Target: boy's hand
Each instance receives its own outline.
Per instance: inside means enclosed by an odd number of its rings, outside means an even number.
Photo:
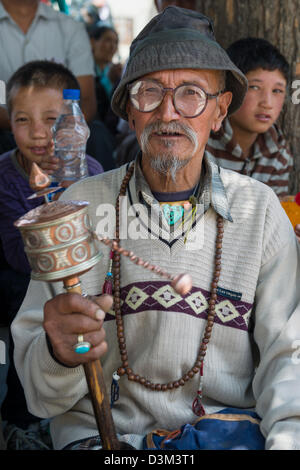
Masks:
[[[47,302],[44,307],[44,321],[43,326],[51,342],[53,353],[58,360],[67,366],[72,367],[98,359],[107,352],[107,344],[105,340],[105,331],[103,327],[105,312],[109,311],[112,305],[113,300],[111,296],[107,295],[102,295],[98,297],[85,298],[78,294],[72,294],[68,293],[59,295]],[[89,342],[92,346],[89,352],[83,354],[79,354],[74,351],[74,346],[78,341],[78,334],[83,334],[84,341]]]
[[[53,140],[51,140],[48,147],[48,152],[47,156],[43,157],[42,161],[39,164],[42,170],[46,171],[50,175],[54,173],[54,171],[58,169],[59,165],[58,164],[59,160],[54,154],[54,144]]]
[[[295,233],[298,240],[300,243],[300,224],[297,224],[295,227]]]

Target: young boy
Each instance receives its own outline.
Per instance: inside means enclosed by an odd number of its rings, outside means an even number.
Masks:
[[[0,156],[0,245],[3,254],[0,273],[1,297],[5,304],[5,312],[8,318],[8,325],[13,320],[25,295],[30,277],[30,269],[24,249],[23,242],[18,229],[14,227],[13,222],[26,213],[44,202],[44,198],[28,199],[33,192],[29,185],[29,177],[32,163],[35,162],[44,168],[54,169],[53,145],[51,129],[60,112],[63,100],[62,93],[64,88],[79,89],[79,85],[74,75],[62,65],[47,61],[35,61],[26,64],[16,71],[10,79],[7,85],[7,105],[10,118],[12,131],[16,142],[17,148]],[[8,384],[8,394],[2,410],[3,419],[24,429],[33,422],[33,417],[27,413],[22,393],[11,364],[9,371]],[[102,166],[92,157],[87,156],[89,174],[94,175],[103,172]]]
[[[292,157],[288,149],[283,135],[276,122],[284,104],[289,76],[289,65],[279,50],[267,41],[259,38],[245,38],[235,42],[226,50],[231,59],[246,76],[248,80],[248,90],[242,105],[237,112],[225,119],[219,132],[211,134],[206,148],[211,157],[222,167],[250,176],[270,186],[280,198],[289,194],[289,177],[292,167]],[[300,242],[300,225],[294,229]]]
[[[278,50],[266,40],[257,38],[246,38],[234,42],[227,51],[232,61],[241,69],[248,79],[248,91],[241,107],[237,112],[227,118],[219,132],[211,135],[207,147],[208,152],[214,157],[220,166],[248,175],[270,186],[278,196],[284,196],[288,194],[289,175],[292,165],[292,158],[288,150],[282,133],[276,124],[285,100],[289,69],[288,63]]]
[[[29,273],[30,269],[23,248],[23,244],[18,230],[14,228],[13,222],[33,208],[43,203],[43,198],[28,200],[28,196],[33,194],[28,181],[33,161],[44,168],[54,168],[53,147],[51,128],[59,115],[63,101],[62,93],[64,88],[79,89],[79,85],[74,75],[63,65],[48,61],[35,61],[26,64],[17,70],[10,79],[7,85],[7,106],[10,118],[12,131],[16,142],[17,148],[0,156],[1,165],[0,184],[0,237],[8,264],[17,271]],[[103,171],[102,167],[93,157],[87,156],[89,175],[99,174]]]

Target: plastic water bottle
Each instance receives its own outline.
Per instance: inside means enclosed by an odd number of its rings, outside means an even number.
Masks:
[[[62,112],[53,125],[52,131],[55,149],[55,156],[59,158],[59,167],[52,176],[52,180],[54,184],[63,181],[73,181],[85,178],[88,174],[88,170],[86,158],[86,143],[90,133],[82,112],[79,105],[80,94],[80,90],[74,89],[63,89],[63,103]]]

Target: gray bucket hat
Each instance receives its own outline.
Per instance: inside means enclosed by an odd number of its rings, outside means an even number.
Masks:
[[[133,81],[147,74],[158,71],[173,69],[198,69],[221,70],[226,71],[226,90],[231,91],[233,95],[228,114],[235,112],[241,105],[247,89],[247,80],[243,73],[235,66],[224,49],[215,40],[212,20],[198,12],[173,6],[170,6],[151,20],[132,42],[129,58],[122,78],[112,97],[112,109],[119,116],[127,120],[126,106],[128,97],[127,85]]]

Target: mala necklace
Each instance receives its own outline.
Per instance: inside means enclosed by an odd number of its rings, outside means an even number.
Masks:
[[[207,322],[197,357],[192,367],[180,378],[168,383],[154,383],[142,376],[134,373],[129,366],[123,320],[121,308],[120,265],[120,253],[115,251],[111,251],[110,262],[110,268],[103,287],[103,292],[108,293],[112,293],[111,283],[113,275],[114,281],[114,309],[116,318],[117,334],[122,365],[113,376],[112,393],[112,403],[118,399],[118,392],[114,386],[120,376],[127,375],[129,380],[137,383],[153,391],[167,391],[179,388],[200,372],[200,383],[198,392],[192,406],[193,411],[196,415],[201,416],[205,414],[202,401],[203,364],[207,348],[211,335],[215,317],[215,306],[217,298],[217,288],[221,270],[222,238],[223,240],[224,226],[223,218],[217,215],[217,234],[215,248],[215,265],[213,278],[211,286],[210,298],[208,304],[208,311]],[[120,190],[116,203],[116,226],[115,241],[120,245],[120,197],[126,195],[126,190],[133,173],[134,165],[130,166],[122,182]]]

